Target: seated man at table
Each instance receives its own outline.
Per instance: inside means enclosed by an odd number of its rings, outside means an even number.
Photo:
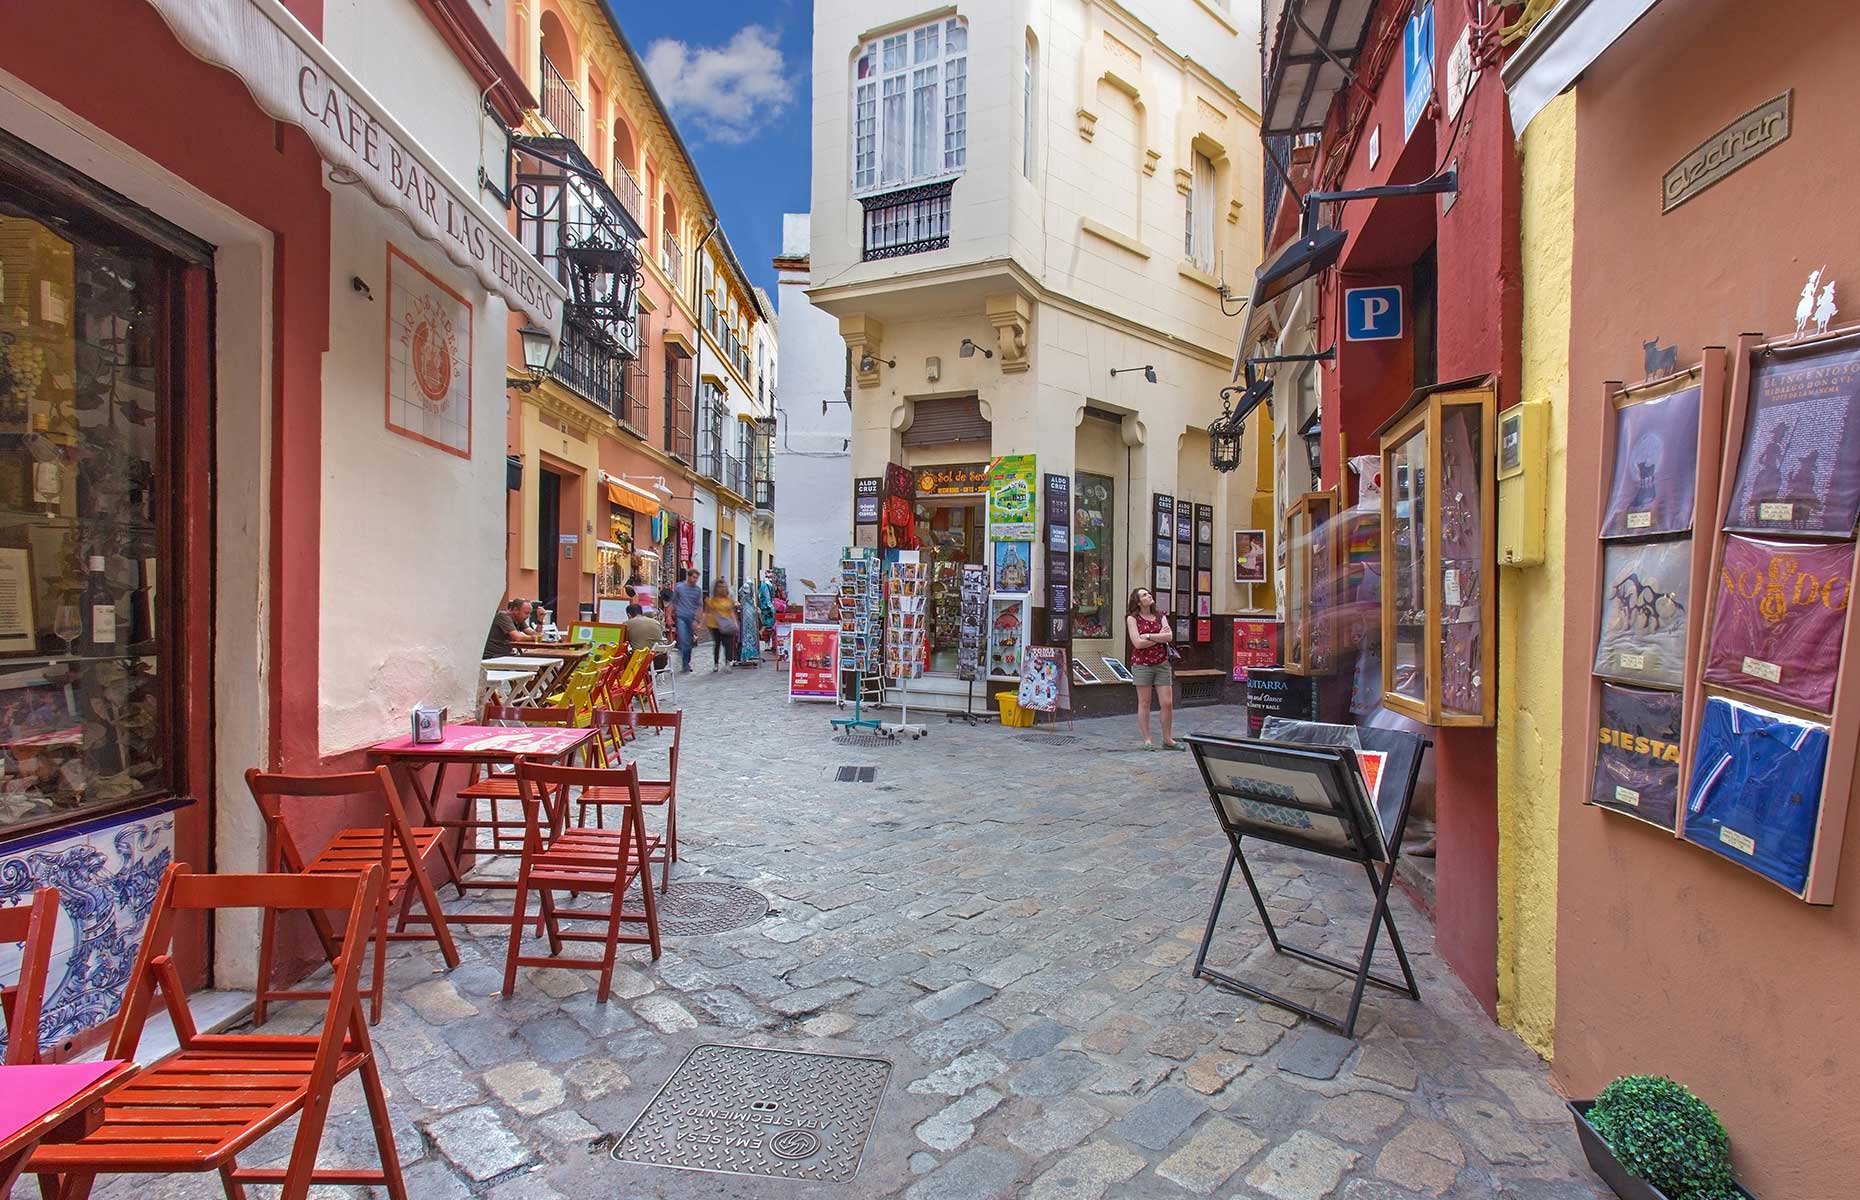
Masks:
[[[664,625],[655,618],[645,615],[642,605],[630,602],[627,606],[627,618],[625,625],[628,647],[634,651],[652,649],[665,639]]]
[[[502,609],[496,614],[485,644],[483,658],[509,657],[514,651],[514,644],[535,642],[536,638],[533,634],[524,631],[524,626],[530,614],[531,603],[521,598],[513,598],[508,600]]]

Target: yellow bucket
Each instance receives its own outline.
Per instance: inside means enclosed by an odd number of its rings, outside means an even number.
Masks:
[[[1011,692],[994,693],[994,698],[1000,708],[1000,721],[1003,726],[1023,728],[1032,727],[1037,714],[1035,710],[1022,708],[1017,701],[1017,693]]]

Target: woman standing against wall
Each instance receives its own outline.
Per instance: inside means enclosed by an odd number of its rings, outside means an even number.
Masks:
[[[1148,588],[1138,587],[1132,592],[1127,605],[1126,628],[1131,649],[1130,666],[1136,690],[1138,720],[1145,750],[1154,750],[1150,729],[1151,688],[1159,708],[1163,749],[1182,750],[1186,746],[1172,739],[1173,675],[1169,652],[1173,636],[1167,619],[1157,610],[1154,595]]]

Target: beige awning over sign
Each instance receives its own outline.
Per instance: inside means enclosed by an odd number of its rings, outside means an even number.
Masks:
[[[420,237],[440,247],[454,263],[476,275],[486,289],[557,338],[566,291],[477,200],[475,191],[458,182],[367,91],[278,0],[149,0],[185,48],[201,60],[227,69],[242,80],[263,112],[303,130],[327,163],[353,173],[371,197],[406,220]]]

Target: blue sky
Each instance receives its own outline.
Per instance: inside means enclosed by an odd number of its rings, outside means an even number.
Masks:
[[[774,293],[772,258],[780,252],[782,213],[809,209],[809,139],[812,2],[801,0],[606,0],[608,8],[651,74],[697,164],[729,238],[751,280]]]

